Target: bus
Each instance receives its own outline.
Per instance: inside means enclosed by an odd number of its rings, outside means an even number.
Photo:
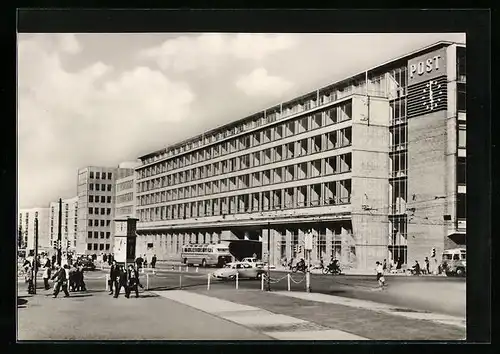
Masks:
[[[183,246],[181,252],[181,262],[187,265],[192,265],[197,264],[203,267],[210,266],[214,266],[223,267],[227,263],[232,262],[232,257],[229,251],[229,246],[222,244],[189,244]]]

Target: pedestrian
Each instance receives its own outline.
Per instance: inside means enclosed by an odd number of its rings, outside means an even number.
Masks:
[[[107,254],[104,254],[103,257],[103,263],[106,263],[108,259],[108,258]]]
[[[54,271],[55,267],[57,259],[56,255],[54,254],[52,257],[52,267]]]
[[[421,274],[421,270],[420,265],[416,259],[415,261],[415,265],[413,267],[413,271],[414,275],[419,275]]]
[[[254,252],[252,256],[253,258],[257,258],[257,254]]]
[[[402,268],[402,262],[401,258],[398,258],[397,262],[396,263],[396,269],[399,270]]]
[[[136,258],[135,262],[137,266],[137,268],[138,270],[142,268],[143,261],[144,261],[142,257],[140,255]]]
[[[55,282],[53,298],[57,297],[60,290],[62,289],[64,293],[64,297],[69,297],[68,286],[68,281],[66,269],[67,265],[63,267],[57,266],[56,271],[52,278]]]
[[[34,294],[34,270],[30,263],[26,268],[25,280],[28,285],[28,294]]]
[[[83,264],[79,264],[78,267],[78,272],[77,287],[77,291],[86,291],[86,285],[84,281],[84,269]]]
[[[377,275],[377,280],[380,288],[383,289],[384,286],[385,288],[385,280],[383,266],[379,261],[377,261],[375,270]]]
[[[79,274],[78,275],[79,271],[75,264],[69,271],[69,291],[74,292],[77,290],[77,285]]]
[[[425,264],[426,274],[431,274],[430,269],[430,263],[428,257],[425,257],[425,261],[424,259]]]
[[[144,256],[143,262],[144,268],[147,268],[147,263],[148,265],[147,258],[146,254],[145,253]]]
[[[156,262],[157,262],[157,258],[156,254],[154,254],[151,260],[151,267],[154,268],[155,268]]]
[[[115,293],[114,298],[118,298],[120,290],[123,287],[126,293],[127,291],[127,274],[123,267],[124,266],[119,266],[119,269],[117,273],[117,278],[115,278]]]
[[[384,259],[383,264],[383,268],[384,274],[387,270],[387,263],[386,259]]]
[[[130,296],[131,291],[134,290],[137,298],[139,297],[139,293],[138,289],[139,285],[142,289],[143,287],[139,280],[139,274],[132,264],[130,264],[128,268],[128,272],[127,277],[128,282],[126,287],[125,289],[126,295],[125,295],[128,299]]]
[[[51,274],[51,269],[49,260],[47,258],[47,261],[44,266],[43,278],[44,282],[44,288],[45,290],[49,290],[50,288],[49,281]]]
[[[118,275],[117,272],[119,271],[116,261],[113,260],[112,263],[110,271],[110,277],[108,281],[110,291],[109,295],[113,295],[114,294],[113,290],[113,286],[115,283],[115,279],[116,279]]]

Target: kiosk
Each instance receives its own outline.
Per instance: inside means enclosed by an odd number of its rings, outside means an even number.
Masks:
[[[137,218],[128,218],[126,219],[115,219],[114,248],[114,258],[119,265],[125,265],[125,270],[130,263],[134,264],[135,260],[136,246],[136,237],[137,239],[136,230]]]

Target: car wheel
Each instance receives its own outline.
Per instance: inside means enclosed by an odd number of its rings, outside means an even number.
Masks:
[[[206,267],[206,261],[207,260],[203,259],[201,265],[202,267]]]
[[[456,273],[457,276],[463,276],[465,272],[464,271],[462,268],[457,268]]]

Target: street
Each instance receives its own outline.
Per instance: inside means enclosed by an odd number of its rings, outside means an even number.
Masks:
[[[311,293],[305,293],[304,274],[290,274],[290,291],[288,291],[288,273],[271,270],[271,292],[261,290],[261,280],[238,279],[238,289],[235,281],[210,280],[210,287],[207,291],[208,274],[214,270],[192,267],[179,272],[178,267],[174,270],[147,270],[139,276],[145,288],[138,299],[126,299],[122,293],[118,299],[113,299],[106,290],[107,270],[100,270],[84,273],[88,292],[71,293],[70,298],[51,299],[52,290],[42,290],[43,280],[38,280],[37,295],[27,295],[26,283],[18,281],[19,339],[157,339],[172,340],[207,339],[238,340],[285,339],[291,336],[296,339],[335,340],[387,339],[408,340],[442,339],[455,340],[465,338],[465,280],[460,278],[387,276],[388,289],[378,290],[373,276],[353,275],[336,276],[315,274],[311,277]],[[216,301],[235,302],[227,310],[221,305],[220,313],[212,313]],[[193,302],[188,302],[189,294],[201,297]],[[238,313],[234,306],[251,307],[251,311],[245,308]],[[51,319],[50,324],[44,324],[48,315]],[[252,317],[257,323],[247,325]],[[250,317],[250,313],[261,314]]]

